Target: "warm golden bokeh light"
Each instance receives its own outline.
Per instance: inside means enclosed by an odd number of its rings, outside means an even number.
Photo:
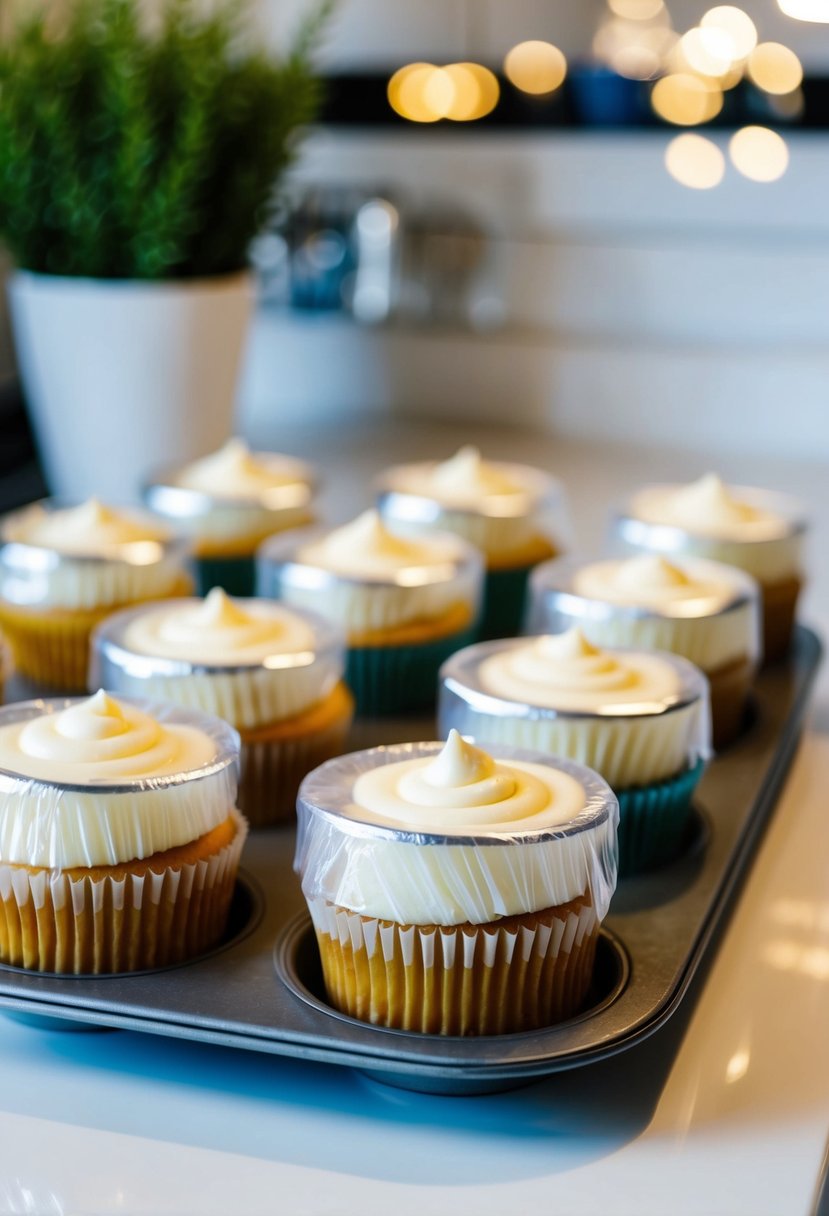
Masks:
[[[694,71],[710,77],[718,77],[728,72],[737,57],[733,38],[725,31],[713,26],[708,28],[696,27],[688,31],[680,40],[681,52],[688,64]]]
[[[782,177],[788,167],[789,153],[785,140],[778,134],[770,129],[758,126],[747,126],[734,133],[729,142],[729,154],[734,167],[743,175],[753,181],[760,182],[772,182]]]
[[[829,23],[829,0],[777,0],[779,9],[786,15],[797,20],[819,23]]]
[[[632,79],[651,80],[663,70],[666,58],[678,41],[678,35],[666,25],[647,25],[619,19],[614,19],[601,24],[594,37],[592,49],[595,56],[619,74]]]
[[[701,18],[700,27],[704,29],[715,29],[723,31],[730,37],[733,48],[733,57],[741,60],[747,58],[757,44],[757,29],[749,15],[740,8],[730,5],[721,5],[711,9]]]
[[[403,66],[392,76],[387,87],[387,96],[392,109],[404,118],[414,122],[429,123],[438,121],[442,116],[431,108],[425,98],[425,89],[431,75],[439,69],[433,64],[418,62]]]
[[[713,188],[721,182],[725,171],[725,159],[719,147],[706,137],[690,133],[684,133],[671,140],[665,152],[665,166],[672,177],[679,183],[689,188],[701,190]]]
[[[657,81],[651,93],[651,103],[656,113],[668,123],[686,126],[696,125],[712,120],[720,111],[723,104],[723,95],[721,89],[711,82],[687,73],[676,73],[664,77]]]
[[[445,116],[451,120],[463,122],[477,120],[489,114],[496,107],[500,94],[500,88],[497,78],[493,72],[479,64],[466,62],[448,65],[444,70],[454,86],[454,95]]]
[[[537,95],[547,94],[559,88],[565,79],[567,70],[567,61],[562,51],[550,43],[542,41],[530,40],[514,46],[507,54],[504,61],[504,70],[507,77],[515,87],[526,93]]]
[[[650,21],[666,11],[663,0],[607,0],[609,9],[617,16],[632,21]]]
[[[432,123],[444,118],[456,121],[472,121],[489,114],[498,102],[500,90],[497,79],[489,69],[475,63],[459,63],[442,67],[432,64],[419,62],[404,66],[391,77],[387,90],[388,100],[394,111],[411,122]]]
[[[752,80],[760,89],[773,94],[789,94],[799,87],[803,78],[803,71],[801,63],[794,51],[780,43],[766,42],[758,45],[749,56],[747,71]]]

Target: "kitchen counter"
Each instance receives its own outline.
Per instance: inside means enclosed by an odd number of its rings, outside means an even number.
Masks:
[[[713,961],[669,1023],[643,1044],[617,1056],[509,1093],[479,1098],[437,1098],[386,1088],[348,1070],[121,1032],[87,1033],[41,1031],[0,1017],[0,1215],[71,1216],[257,1216],[282,1211],[298,1216],[408,1214],[502,1216],[504,1212],[596,1216],[806,1216],[813,1210],[829,1124],[829,851],[824,789],[829,777],[829,701],[824,680],[817,694],[816,709],[768,832]],[[697,475],[682,454],[565,445],[490,429],[481,435],[487,453],[547,463],[565,475],[585,546],[597,545],[606,501],[646,478]],[[327,496],[332,515],[345,516],[367,501],[367,472],[393,457],[409,459],[450,448],[461,436],[421,426],[331,431],[313,444],[330,470]],[[811,502],[820,521],[829,521],[828,493],[819,469],[753,460],[742,468],[732,459],[725,475],[796,490]],[[825,572],[817,573],[806,616],[824,620]],[[276,436],[282,448],[310,452],[311,437],[298,432]]]

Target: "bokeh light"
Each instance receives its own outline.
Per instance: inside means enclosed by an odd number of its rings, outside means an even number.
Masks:
[[[753,181],[766,183],[778,180],[786,171],[789,161],[789,152],[785,140],[775,131],[759,126],[747,126],[735,132],[729,142],[729,154],[734,167],[743,175]]]
[[[633,79],[646,80],[652,79],[662,71],[667,57],[677,43],[678,35],[667,26],[637,23],[621,19],[613,19],[602,24],[595,34],[592,45],[593,54],[620,75]]]
[[[700,19],[700,28],[705,29],[715,29],[723,31],[730,37],[733,48],[733,58],[741,60],[747,58],[757,44],[757,29],[750,16],[740,8],[730,5],[721,5],[711,9]]]
[[[829,0],[778,0],[778,6],[784,14],[797,20],[819,23],[829,23]]]
[[[747,69],[750,77],[757,86],[766,92],[773,94],[789,94],[799,87],[803,78],[803,68],[796,53],[781,43],[765,42],[758,45],[749,56]]]
[[[458,63],[442,67],[432,64],[419,62],[404,66],[391,77],[387,90],[388,100],[394,111],[411,122],[432,123],[444,119],[463,122],[476,120],[491,112],[498,101],[500,92],[497,77],[488,69],[475,63]]]
[[[414,122],[429,123],[437,121],[443,116],[431,108],[425,97],[426,86],[432,74],[438,70],[435,64],[418,62],[404,66],[394,73],[389,82],[386,95],[393,110],[404,118]]]
[[[475,63],[466,62],[448,65],[445,70],[454,85],[454,96],[445,116],[454,121],[473,121],[484,117],[494,109],[498,102],[500,94],[500,88],[497,77],[487,68]]]
[[[725,170],[725,159],[719,147],[707,137],[691,133],[684,133],[671,140],[666,150],[664,159],[667,170],[676,181],[689,188],[700,190],[710,189],[721,183]]]
[[[734,41],[728,32],[716,27],[704,28],[700,26],[690,29],[680,40],[681,53],[693,71],[712,77],[718,77],[726,74],[731,69],[733,62],[737,58]]]
[[[704,123],[714,118],[722,110],[723,100],[722,90],[713,82],[689,73],[675,73],[663,77],[655,83],[651,93],[651,103],[655,112],[663,119],[671,124],[689,126]]]
[[[562,51],[551,43],[537,40],[529,40],[514,46],[507,54],[504,61],[504,70],[507,77],[514,86],[524,92],[535,95],[548,94],[560,87],[566,77],[567,61]]]

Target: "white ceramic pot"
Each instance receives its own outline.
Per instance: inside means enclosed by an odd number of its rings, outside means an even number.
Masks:
[[[137,499],[142,480],[157,467],[188,461],[218,448],[232,433],[236,383],[253,301],[251,276],[244,274],[200,280],[165,282],[84,279],[17,272],[10,280],[9,293],[18,360],[41,458],[53,495],[75,501],[94,495],[115,503]]]

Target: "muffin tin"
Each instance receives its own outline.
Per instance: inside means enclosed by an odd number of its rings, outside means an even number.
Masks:
[[[375,1028],[332,1011],[325,1002],[311,926],[291,866],[295,834],[289,829],[252,834],[245,851],[228,940],[204,958],[162,972],[91,978],[57,977],[0,966],[0,1007],[31,1019],[60,1019],[61,1025],[117,1027],[355,1067],[387,1082],[411,1089],[450,1094],[469,1094],[509,1088],[559,1070],[598,1060],[636,1044],[660,1027],[679,1005],[698,966],[712,947],[774,806],[799,738],[821,649],[817,636],[801,626],[789,661],[766,669],[758,681],[752,715],[740,739],[712,763],[699,788],[691,834],[681,858],[672,865],[620,884],[605,922],[589,1008],[577,1019],[540,1031],[475,1039],[444,1038]],[[372,743],[431,736],[431,722],[386,721],[371,726]]]

